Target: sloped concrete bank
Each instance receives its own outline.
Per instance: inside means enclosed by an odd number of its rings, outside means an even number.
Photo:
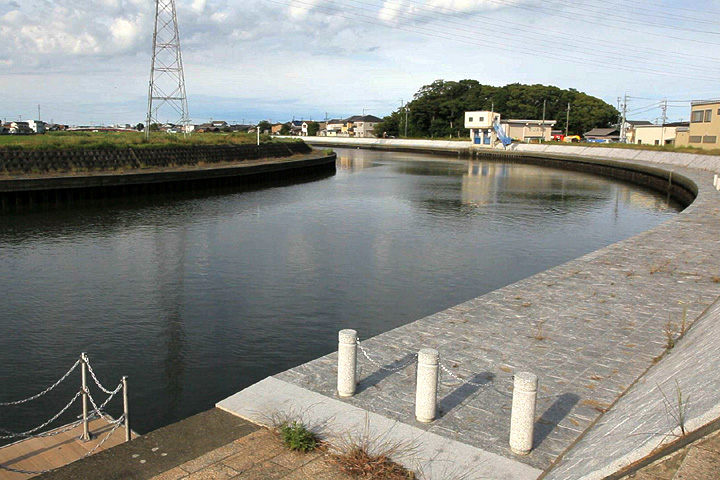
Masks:
[[[417,461],[429,478],[452,478],[442,466],[453,465],[468,478],[528,479],[543,476],[551,480],[600,479],[642,459],[652,450],[675,439],[679,428],[675,413],[682,411],[684,428],[694,431],[720,415],[720,308],[716,302],[720,293],[720,195],[713,185],[713,170],[720,162],[716,157],[704,157],[702,168],[693,168],[691,159],[671,153],[623,151],[646,159],[621,160],[613,150],[589,148],[580,158],[572,150],[546,151],[523,145],[509,153],[524,154],[527,161],[542,162],[543,156],[581,170],[593,165],[657,179],[656,189],[678,189],[674,194],[694,201],[679,215],[653,229],[495,291],[369,339],[358,332],[370,357],[358,355],[360,384],[356,396],[343,400],[336,396],[337,355],[333,353],[267,379],[219,403],[219,407],[260,423],[272,412],[303,413],[309,423],[317,422],[336,432],[371,431],[383,435],[383,439],[409,440],[416,446],[417,458],[404,460],[412,468]],[[508,447],[512,375],[522,370],[538,374],[540,386],[532,454],[515,456]],[[474,384],[465,384],[445,374],[438,391],[440,410],[437,420],[427,426],[414,419],[414,367],[402,368],[420,348],[436,348],[447,371]],[[678,343],[667,353],[669,335]],[[683,323],[688,333],[678,339]],[[678,406],[678,388],[685,400]]]
[[[154,159],[154,168],[146,167],[119,171],[105,171],[90,173],[66,173],[15,175],[0,178],[0,206],[5,207],[16,205],[58,201],[89,197],[121,196],[136,193],[182,190],[190,187],[221,186],[287,178],[299,178],[311,175],[332,173],[335,169],[335,154],[313,154],[310,148],[303,144],[286,148],[282,145],[266,145],[270,148],[237,149],[232,147],[227,149],[212,148],[207,150],[196,147],[163,151],[143,152],[137,158]],[[117,151],[106,156],[88,157],[91,165],[96,157],[100,165],[109,165]],[[63,157],[66,152],[58,152],[59,157],[65,158],[65,165],[73,163],[78,155],[83,156],[86,152],[76,152]],[[39,161],[47,163],[53,156],[46,156]],[[133,151],[124,155],[137,155]],[[193,156],[193,152],[199,153],[197,157]],[[306,154],[297,154],[303,150]]]

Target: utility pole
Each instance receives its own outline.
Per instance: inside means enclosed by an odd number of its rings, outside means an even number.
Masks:
[[[38,121],[42,120],[41,119],[41,106],[42,105],[38,104]]]
[[[662,111],[662,121],[661,136],[659,144],[664,146],[664,137],[665,125],[667,121],[667,101],[666,98],[663,102]]]
[[[543,105],[542,124],[542,137],[540,141],[541,144],[545,139],[545,128],[546,108],[546,99],[544,99],[543,101]]]
[[[407,138],[408,122],[408,118],[409,108],[406,104],[405,107],[405,138]]]
[[[627,121],[626,117],[627,111],[627,95],[626,92],[623,98],[622,111],[621,125],[620,138],[620,143],[627,143],[627,131],[626,127]]]
[[[176,114],[180,115],[179,122],[186,138],[189,134],[189,118],[182,59],[180,47],[179,31],[175,4],[175,0],[155,0],[156,5],[152,52],[151,71],[149,86],[147,120],[145,128],[145,138],[149,138],[150,126],[153,121],[158,123],[160,107],[166,106]]]
[[[566,120],[565,137],[567,137],[569,133],[569,123],[570,105],[571,105],[569,101],[568,104],[566,116]]]

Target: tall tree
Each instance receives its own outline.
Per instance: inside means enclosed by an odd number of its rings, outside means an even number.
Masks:
[[[593,128],[610,126],[617,118],[618,113],[616,109],[602,100],[571,88],[567,90],[552,86],[538,85],[510,84],[503,87],[484,85],[475,80],[446,81],[438,80],[431,84],[423,86],[408,105],[409,109],[408,136],[439,138],[444,137],[467,136],[468,132],[464,127],[464,111],[492,110],[501,114],[503,118],[526,119],[541,119],[545,102],[545,119],[557,121],[556,128],[565,129],[567,105],[571,103],[569,131],[574,134],[581,134]],[[399,109],[384,119],[377,132],[387,131],[390,136],[395,128],[401,129],[404,118]]]

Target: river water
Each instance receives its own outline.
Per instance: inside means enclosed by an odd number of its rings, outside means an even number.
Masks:
[[[338,149],[338,173],[309,181],[240,188],[93,201],[0,213],[0,402],[27,397],[49,386],[69,368],[81,352],[86,351],[100,380],[108,387],[117,385],[121,375],[129,375],[133,430],[144,433],[212,407],[216,402],[261,379],[334,350],[339,328],[356,328],[364,339],[498,288],[650,228],[672,217],[681,208],[665,196],[636,186],[592,175],[518,164],[454,159],[423,155]],[[80,386],[78,371],[51,393],[19,407],[0,407],[0,428],[25,431],[46,420],[70,400]],[[77,402],[61,420],[69,421],[81,412]],[[119,416],[121,403],[113,399],[108,412]]]

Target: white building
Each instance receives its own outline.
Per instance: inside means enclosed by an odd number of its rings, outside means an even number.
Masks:
[[[634,128],[634,143],[638,144],[653,145],[670,145],[674,144],[678,128],[682,127],[689,128],[689,122],[677,122],[673,123],[668,123],[664,125],[636,125]]]
[[[480,146],[493,147],[497,140],[496,134],[493,130],[493,122],[500,122],[500,114],[489,111],[471,111],[465,113],[465,128],[470,130],[471,144]]]
[[[40,133],[45,133],[46,129],[46,123],[42,121],[38,120],[28,120],[27,124],[30,129],[35,133],[42,134]]]

